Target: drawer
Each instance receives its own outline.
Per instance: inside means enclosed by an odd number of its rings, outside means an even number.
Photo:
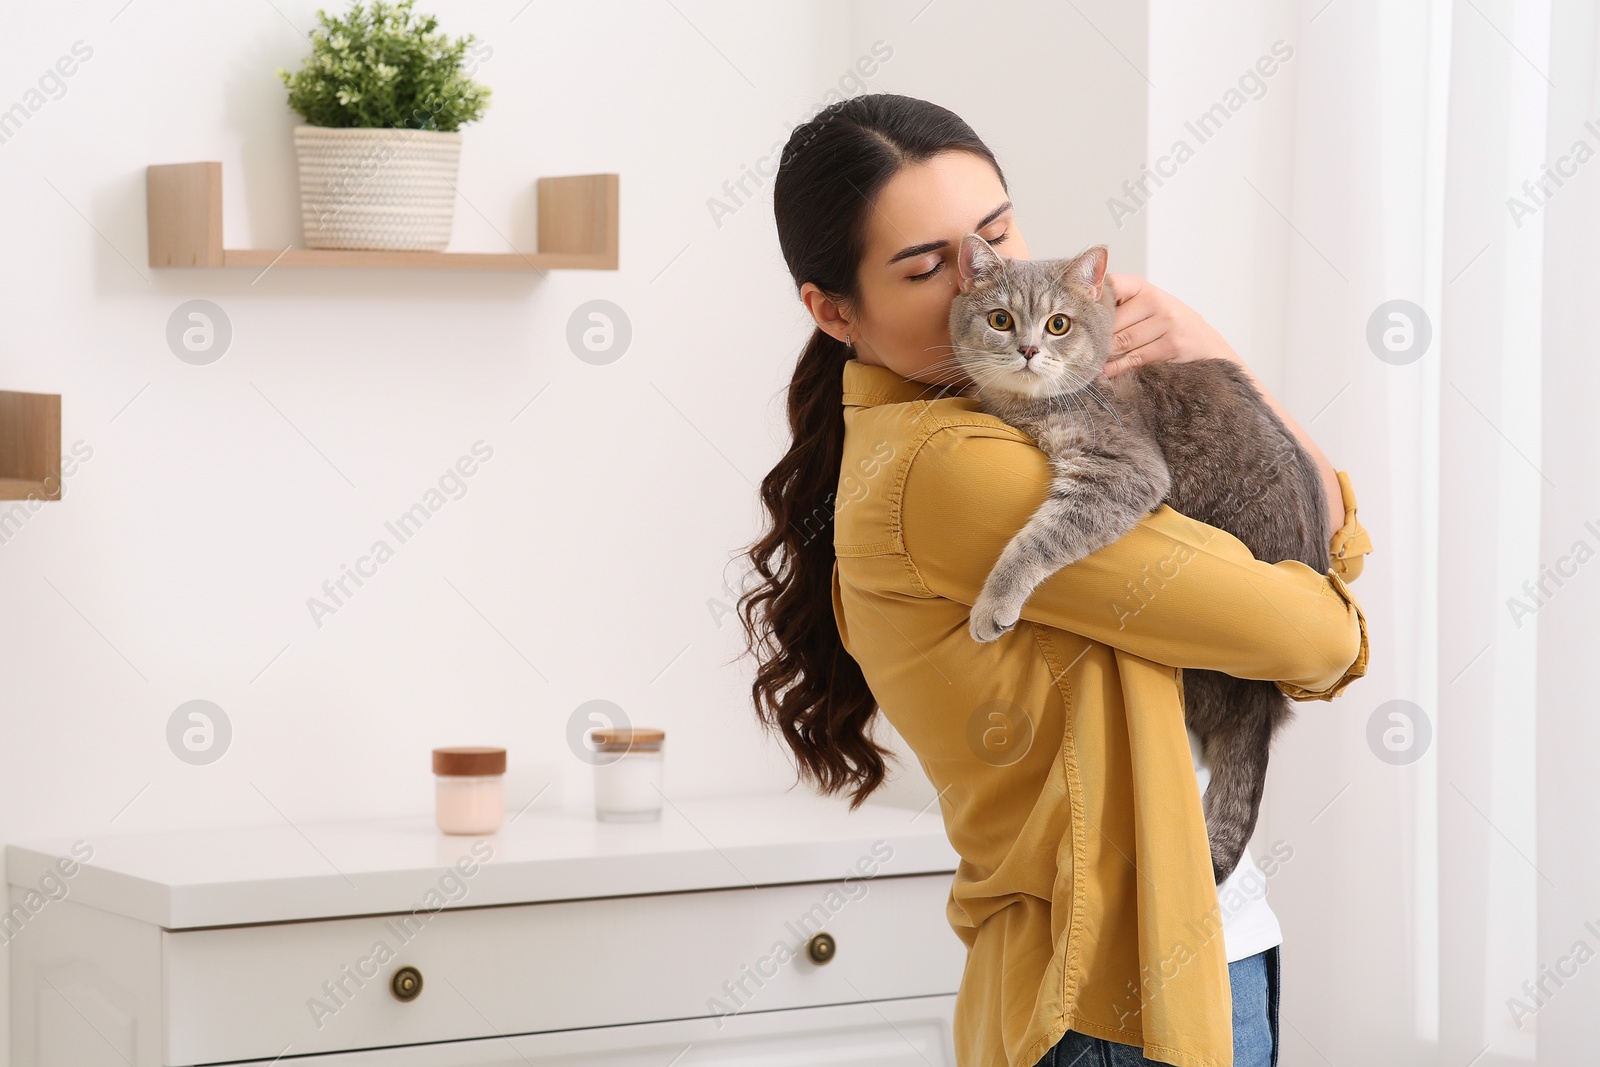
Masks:
[[[753,1012],[723,1020],[698,1019],[308,1056],[304,1059],[252,1062],[234,1067],[450,1067],[793,1067],[826,1064],[836,1067],[956,1067],[951,1032],[954,995],[770,1012]]]
[[[165,1063],[177,1066],[671,1020],[701,1019],[874,1000],[954,994],[967,952],[946,921],[950,873],[705,891],[446,910],[290,923],[162,931],[161,969],[166,1008]],[[400,1001],[390,990],[391,976],[403,965],[420,970],[423,990],[411,1001]],[[819,930],[833,936],[834,958],[819,964],[807,957],[805,944]]]

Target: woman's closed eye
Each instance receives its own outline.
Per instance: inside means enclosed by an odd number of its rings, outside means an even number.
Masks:
[[[941,257],[928,271],[908,277],[908,280],[915,281],[925,280],[934,276],[944,268],[944,261]],[[1009,234],[1008,230],[995,238],[985,240],[993,247],[1005,241]]]

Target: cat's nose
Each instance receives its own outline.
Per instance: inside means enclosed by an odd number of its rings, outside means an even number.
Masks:
[[[1020,345],[1018,348],[1019,353],[1023,355],[1025,359],[1029,360],[1038,353],[1038,347],[1034,345]]]

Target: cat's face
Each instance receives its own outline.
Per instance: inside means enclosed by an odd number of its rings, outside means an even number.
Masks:
[[[950,330],[954,359],[977,386],[980,397],[1044,398],[1075,392],[1099,376],[1110,355],[1114,303],[1105,276],[1107,249],[1100,244],[1071,259],[1015,260],[1001,257],[980,235],[966,234],[958,256],[959,290],[951,305]]]

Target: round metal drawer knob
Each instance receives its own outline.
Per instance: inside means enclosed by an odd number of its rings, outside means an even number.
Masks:
[[[403,1002],[408,1002],[415,999],[422,992],[423,980],[421,972],[414,966],[407,965],[396,970],[391,979],[390,987],[395,998]]]
[[[819,932],[808,940],[806,948],[808,957],[817,964],[823,964],[832,960],[836,954],[837,948],[836,942],[832,935],[826,932]]]

